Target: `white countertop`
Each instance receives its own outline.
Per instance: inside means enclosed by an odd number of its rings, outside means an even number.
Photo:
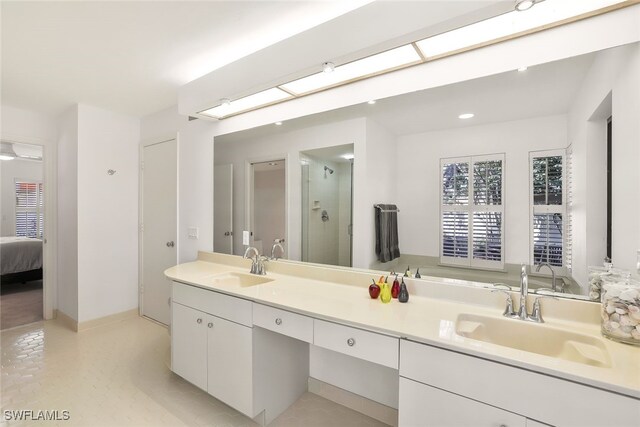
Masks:
[[[640,348],[611,341],[601,337],[599,322],[581,322],[553,318],[541,327],[558,328],[592,336],[601,340],[611,357],[611,368],[598,367],[537,354],[462,337],[455,333],[456,318],[461,313],[501,318],[501,310],[495,307],[417,295],[411,295],[408,303],[402,304],[395,300],[388,304],[369,298],[368,287],[374,274],[326,267],[294,265],[278,267],[273,270],[290,270],[297,275],[268,272],[266,277],[274,280],[264,284],[247,287],[219,285],[210,280],[211,276],[227,272],[248,273],[250,262],[239,258],[202,252],[198,261],[178,265],[165,271],[165,275],[173,280],[220,292],[264,304],[316,317],[415,341],[527,369],[634,397],[640,399]],[[570,310],[579,309],[580,305],[593,303],[571,301],[566,304]],[[303,277],[306,269],[310,271],[309,277],[325,276],[327,281]],[[361,285],[352,284],[357,275],[362,275]],[[468,288],[459,287],[460,292],[468,292]],[[436,286],[456,287],[448,285],[432,284]]]

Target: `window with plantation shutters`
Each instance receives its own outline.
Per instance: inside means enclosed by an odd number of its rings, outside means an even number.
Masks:
[[[565,266],[565,248],[567,223],[566,206],[565,170],[565,150],[553,150],[555,151],[535,152],[530,153],[531,188],[530,193],[531,215],[531,264],[547,263],[558,268]]]
[[[41,182],[35,182],[15,181],[15,188],[16,206],[15,210],[16,224],[16,236],[35,238],[43,238],[44,218],[43,185]]]
[[[504,154],[479,156],[441,160],[441,263],[446,264],[464,265],[472,267],[495,268],[504,268],[504,248],[503,237],[504,233],[503,218],[504,209],[503,204],[504,187],[503,178]]]

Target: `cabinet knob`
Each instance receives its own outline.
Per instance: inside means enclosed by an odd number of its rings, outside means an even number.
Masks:
[[[202,318],[198,318],[197,321],[198,324],[201,324],[202,322]]]
[[[211,322],[209,322],[207,326],[209,327],[207,328],[212,328],[213,327],[213,323]]]
[[[353,347],[356,343],[355,339],[353,338],[349,338],[347,341],[348,346]]]
[[[282,319],[280,318],[276,318],[275,321],[276,325],[281,325],[282,323]]]

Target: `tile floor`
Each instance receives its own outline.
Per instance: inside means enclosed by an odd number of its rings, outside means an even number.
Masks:
[[[255,426],[253,421],[215,399],[171,372],[168,367],[170,349],[169,336],[165,328],[142,318],[135,318],[77,333],[70,331],[55,321],[40,322],[0,332],[1,356],[1,403],[0,426],[26,425],[99,426]],[[380,422],[313,394],[307,393],[270,425],[279,427],[308,426],[385,426]],[[5,410],[21,410],[69,410],[69,421],[46,422],[40,421],[20,422],[5,419]]]

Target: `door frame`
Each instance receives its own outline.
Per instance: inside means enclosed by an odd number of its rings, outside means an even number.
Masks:
[[[142,140],[139,145],[139,159],[138,170],[139,174],[138,181],[138,268],[138,314],[143,317],[143,263],[144,247],[143,230],[144,206],[143,202],[144,186],[143,182],[144,166],[144,148],[150,146],[176,140],[176,168],[177,172],[176,181],[176,243],[176,264],[178,264],[180,243],[179,230],[179,224],[180,220],[179,213],[179,196],[180,192],[179,188],[179,173],[180,169],[179,156],[179,149],[180,145],[179,132],[175,133],[167,133],[160,137],[150,138]]]
[[[45,189],[44,200],[45,205],[44,214],[43,259],[43,320],[53,319],[57,306],[57,190],[57,152],[56,141],[7,133],[2,133],[0,139],[4,142],[42,146],[43,152],[43,185]]]
[[[261,163],[280,160],[284,160],[285,164],[285,230],[285,244],[288,249],[290,244],[289,234],[290,220],[289,222],[290,208],[289,186],[290,180],[290,157],[289,153],[276,153],[262,156],[247,158],[245,160],[245,195],[244,218],[244,230],[253,231],[251,227],[253,200],[253,195],[254,191],[253,186],[253,172],[252,165],[255,163]],[[289,255],[290,251],[286,248],[285,254]],[[265,250],[263,245],[263,252]]]

